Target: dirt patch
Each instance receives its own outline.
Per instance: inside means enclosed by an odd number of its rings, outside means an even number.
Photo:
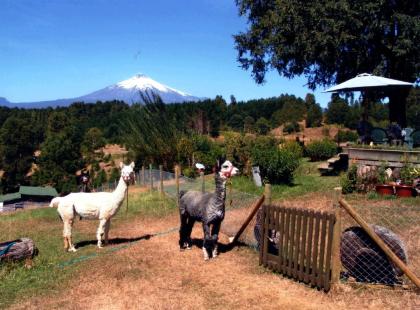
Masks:
[[[311,128],[306,128],[304,122],[299,122],[299,123],[303,129],[301,132],[290,134],[283,134],[283,126],[278,127],[272,130],[271,132],[274,136],[279,137],[285,138],[287,140],[294,140],[298,137],[300,141],[304,141],[306,143],[317,140],[321,140],[327,137],[333,139],[336,135],[338,133],[339,127],[334,125],[330,125],[326,126]]]
[[[127,153],[128,151],[123,147],[119,145],[115,144],[107,144],[106,146],[102,148],[103,153],[106,155],[123,155]]]
[[[122,225],[116,225],[110,232],[110,238],[137,238],[150,234],[175,230],[133,243],[126,248],[104,254],[81,263],[80,270],[65,291],[38,297],[33,297],[18,305],[14,305],[12,309],[199,309],[376,309],[415,308],[419,301],[418,296],[410,292],[389,290],[356,290],[346,286],[340,287],[333,293],[326,294],[268,271],[258,265],[258,253],[248,247],[241,247],[222,253],[215,259],[204,263],[202,252],[199,247],[202,236],[202,227],[196,224],[192,236],[198,240],[191,251],[180,252],[178,246],[178,215],[174,214],[168,217],[153,219],[136,219]],[[94,230],[97,222],[87,222],[82,224],[88,226]],[[227,244],[227,236],[222,235],[219,242]]]

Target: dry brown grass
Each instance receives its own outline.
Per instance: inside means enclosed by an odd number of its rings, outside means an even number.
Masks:
[[[420,307],[419,296],[412,292],[399,290],[355,289],[342,284],[332,292],[326,294],[268,271],[258,265],[258,253],[246,247],[240,247],[221,254],[218,258],[207,262],[203,262],[202,251],[196,246],[190,251],[180,252],[178,248],[178,232],[173,232],[134,243],[130,247],[83,262],[67,289],[56,293],[48,293],[44,296],[36,296],[13,306],[12,309],[190,309],[392,309],[400,308],[413,309]],[[137,218],[124,225],[118,225],[110,231],[111,238],[132,238],[164,231],[179,225],[177,213],[163,218],[143,219]],[[97,222],[83,221],[77,224],[79,230],[94,231]],[[193,232],[193,238],[202,239],[202,226],[196,225]],[[227,237],[222,234],[220,242],[227,244]]]
[[[309,128],[305,128],[305,121],[299,123],[303,129],[300,133],[286,134],[283,133],[283,126],[278,127],[272,130],[271,134],[278,137],[282,137],[288,140],[295,140],[297,136],[302,141],[306,143],[317,140],[321,140],[326,137],[323,131],[325,127],[328,128],[329,134],[327,137],[334,138],[338,131],[339,127],[335,125],[330,125],[321,127]]]

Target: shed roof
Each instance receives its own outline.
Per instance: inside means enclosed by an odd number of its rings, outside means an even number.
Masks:
[[[58,196],[58,194],[55,188],[51,187],[44,187],[24,186],[20,186],[19,193],[22,195],[42,196],[49,196],[54,197]]]
[[[3,195],[0,195],[0,202],[12,201],[13,200],[19,199],[21,198],[21,194],[18,192],[14,193],[11,193]]]
[[[5,202],[14,200],[22,198],[22,195],[31,196],[45,196],[54,197],[58,196],[58,194],[55,188],[51,187],[42,187],[24,186],[20,186],[19,191],[20,192],[11,193],[3,195],[0,195],[0,202]]]

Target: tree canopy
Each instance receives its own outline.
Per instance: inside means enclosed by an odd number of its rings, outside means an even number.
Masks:
[[[419,1],[377,0],[333,0],[315,1],[293,0],[267,0],[263,1],[245,0],[236,0],[240,15],[247,18],[249,26],[247,30],[234,36],[239,61],[243,69],[252,69],[252,75],[257,83],[263,83],[267,71],[274,69],[287,78],[303,75],[307,78],[308,85],[311,89],[342,82],[359,74],[365,72],[413,82],[420,77],[420,34]]]

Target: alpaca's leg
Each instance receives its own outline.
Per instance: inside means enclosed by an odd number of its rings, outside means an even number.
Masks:
[[[105,227],[104,240],[104,244],[107,245],[109,240],[108,241],[110,227],[111,223],[111,219],[108,219],[106,222]]]
[[[181,250],[185,249],[186,235],[187,227],[187,223],[188,219],[187,215],[183,214],[181,214],[180,219],[180,225],[179,236],[180,234],[179,245]]]
[[[63,231],[64,247],[65,251],[68,251],[69,247],[68,237],[70,232],[70,225],[68,221],[66,220],[64,220],[63,223],[64,224]]]
[[[210,228],[208,224],[204,223],[203,224],[203,229],[204,235],[203,244],[203,248],[204,260],[208,260],[209,258],[209,252],[211,252],[212,248],[212,242],[210,232]]]
[[[221,224],[221,222],[217,222],[213,224],[212,231],[211,236],[212,234],[212,240],[214,244],[213,250],[212,252],[212,256],[213,258],[217,257],[218,253],[218,236]]]
[[[103,236],[105,232],[105,228],[107,220],[105,219],[100,219],[99,228],[98,226],[97,235],[97,244],[98,248],[102,248],[102,236]]]
[[[65,236],[63,236],[64,250],[67,251],[68,251],[69,247],[69,245],[68,238]]]
[[[187,249],[191,249],[192,248],[192,244],[191,235],[193,227],[195,223],[195,220],[191,218],[190,217],[187,224],[186,237],[186,243]]]
[[[76,250],[73,244],[72,243],[71,237],[72,231],[73,219],[69,220],[64,220],[64,229],[63,233],[64,241],[64,246],[67,251],[75,252]]]

